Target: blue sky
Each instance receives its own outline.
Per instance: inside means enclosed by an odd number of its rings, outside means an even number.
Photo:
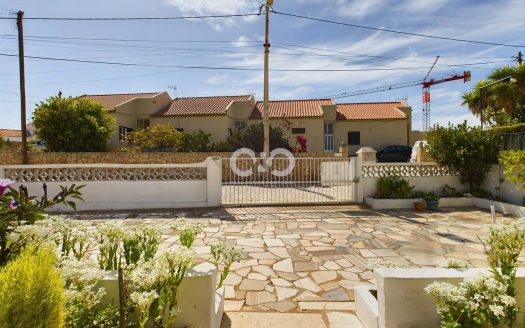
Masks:
[[[461,95],[496,67],[516,64],[513,60],[520,48],[480,45],[407,36],[307,21],[290,17],[271,15],[271,50],[270,67],[274,69],[342,69],[403,68],[399,70],[350,72],[272,72],[270,76],[270,99],[296,99],[324,97],[345,92],[422,79],[436,56],[442,56],[431,76],[436,79],[471,70],[473,82],[456,81],[432,87],[432,124],[467,120],[473,124],[478,122],[461,103]],[[144,64],[263,68],[262,41],[264,26],[264,16],[244,18],[182,21],[75,22],[25,20],[26,55]],[[359,24],[419,33],[501,43],[522,44],[525,31],[522,0],[481,1],[435,0],[275,0],[274,10]],[[167,86],[177,86],[177,96],[253,94],[261,100],[263,89],[263,72],[221,71],[166,68],[110,66],[99,64],[71,63],[26,59],[28,118],[38,102],[61,91],[66,95],[167,91],[174,97],[176,92]],[[259,0],[101,0],[81,1],[1,0],[0,17],[23,9],[28,17],[115,17],[199,15],[257,12]],[[18,58],[0,57],[0,128],[19,128]],[[421,128],[421,87],[414,87],[340,99],[336,102],[390,101],[407,98],[414,111],[414,128]],[[17,54],[16,27],[14,21],[0,20],[0,53]],[[136,42],[36,39],[30,36],[150,40],[158,42]],[[172,41],[238,41],[234,42],[174,42]],[[316,50],[296,47],[297,45],[326,50]],[[468,68],[452,65],[476,64]],[[294,44],[290,47],[278,43]]]

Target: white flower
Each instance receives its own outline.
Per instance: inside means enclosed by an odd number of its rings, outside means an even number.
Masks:
[[[147,311],[155,299],[157,299],[159,296],[156,291],[152,290],[151,291],[143,292],[135,292],[131,293],[130,298],[135,305],[136,305],[140,312],[144,312]]]
[[[493,313],[496,317],[502,317],[504,314],[504,307],[500,305],[490,305],[489,308]]]

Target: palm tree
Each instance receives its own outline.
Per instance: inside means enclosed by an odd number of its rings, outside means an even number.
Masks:
[[[463,95],[463,105],[467,105],[469,109],[474,115],[479,116],[481,105],[483,109],[484,122],[500,125],[521,122],[525,122],[525,65],[519,65],[515,67],[507,66],[495,70],[489,75],[487,80],[482,80],[477,83],[471,91]],[[516,83],[497,83],[483,89],[483,99],[480,99],[480,89],[485,86],[495,81],[505,78],[510,76],[515,79]]]

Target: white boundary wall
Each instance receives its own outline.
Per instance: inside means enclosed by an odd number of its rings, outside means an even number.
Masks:
[[[380,268],[373,271],[377,285],[378,317],[378,327],[383,328],[412,328],[423,327],[430,328],[439,328],[439,317],[437,313],[434,298],[425,292],[424,288],[435,281],[457,284],[464,278],[473,277],[481,273],[488,274],[488,269],[469,269],[465,270],[429,268],[425,269],[416,268],[412,269],[390,268]],[[515,327],[523,327],[523,323],[525,311],[525,268],[519,268],[517,274],[516,290],[517,294],[516,301],[521,310],[517,317],[518,321]]]
[[[395,171],[399,172],[400,176],[410,181],[410,185],[415,186],[414,191],[431,192],[441,195],[443,186],[447,185],[456,189],[457,192],[468,192],[468,186],[461,183],[459,176],[452,174],[435,163],[376,163],[375,150],[367,147],[358,151],[356,176],[360,179],[357,188],[358,202],[363,202],[366,197],[373,197],[377,190],[377,184],[379,177],[391,171]],[[499,183],[500,179],[504,179],[503,168],[498,165],[494,165],[483,183],[482,188],[490,192],[495,196],[499,196],[505,202],[516,205],[522,206],[523,198],[525,195],[525,190],[516,184],[506,181]]]
[[[221,206],[221,162],[219,158],[208,158],[205,162],[196,164],[153,164],[145,165],[123,164],[104,164],[32,165],[0,166],[0,178],[11,178],[12,173],[17,175],[15,188],[22,184],[28,188],[29,195],[43,195],[42,185],[45,181],[48,187],[48,195],[53,196],[60,191],[59,185],[69,186],[73,184],[86,186],[81,190],[84,202],[76,201],[78,210],[114,210],[180,208],[211,207]],[[52,209],[58,211],[67,211],[71,208],[60,205]]]

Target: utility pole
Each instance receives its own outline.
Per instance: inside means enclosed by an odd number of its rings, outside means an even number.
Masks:
[[[521,65],[523,60],[523,56],[521,51],[518,52],[517,61],[519,65]]]
[[[270,46],[269,39],[269,18],[270,8],[273,4],[274,0],[267,0],[265,7],[266,14],[265,19],[265,28],[264,61],[264,94],[263,125],[263,129],[264,141],[263,150],[266,156],[269,156],[270,152],[270,139],[269,116],[269,50]]]
[[[19,51],[19,60],[20,82],[20,92],[21,114],[21,127],[22,149],[22,164],[28,164],[27,143],[26,118],[26,105],[25,82],[25,76],[24,53],[24,48],[23,25],[23,19],[24,11],[18,11],[17,14],[18,41]]]

